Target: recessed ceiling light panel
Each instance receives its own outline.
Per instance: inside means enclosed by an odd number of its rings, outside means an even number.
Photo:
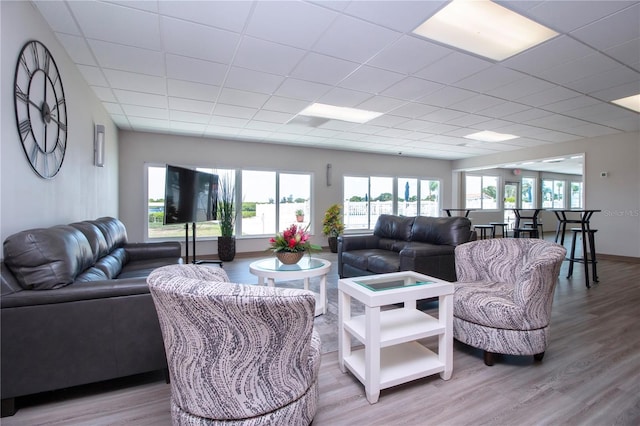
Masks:
[[[314,103],[301,111],[298,115],[326,118],[363,124],[367,122],[384,114],[383,113],[346,107],[342,107],[318,103]]]
[[[464,138],[480,141],[487,142],[499,142],[518,138],[518,136],[510,134],[504,134],[491,131],[483,131],[475,133],[464,136]]]
[[[632,110],[636,112],[640,113],[640,94],[631,96],[613,101],[612,102],[616,104]]]
[[[487,0],[454,0],[413,31],[416,34],[499,62],[556,36],[558,33],[504,7]]]

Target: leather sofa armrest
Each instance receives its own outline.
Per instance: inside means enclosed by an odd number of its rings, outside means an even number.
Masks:
[[[137,243],[129,243],[124,245],[124,248],[127,254],[128,260],[132,261],[162,258],[177,258],[181,257],[181,247],[180,242],[172,242]]]
[[[114,279],[107,280],[80,282],[75,282],[67,286],[58,289],[50,290],[24,290],[9,295],[3,296],[0,301],[2,309],[11,308],[74,302],[98,299],[144,294],[149,293],[149,289],[146,281],[146,277],[138,278]]]

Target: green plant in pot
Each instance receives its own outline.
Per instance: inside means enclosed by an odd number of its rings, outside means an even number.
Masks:
[[[295,212],[297,222],[303,222],[304,220],[304,210],[300,209],[297,209]]]
[[[218,200],[217,211],[221,235],[218,238],[218,256],[221,261],[233,261],[236,251],[236,243],[234,234],[235,214],[235,185],[231,174],[220,178],[218,189]]]
[[[333,204],[326,210],[322,225],[323,225],[323,234],[327,236],[330,249],[332,253],[337,253],[337,238],[344,230],[344,226],[341,213],[341,206],[338,204]]]

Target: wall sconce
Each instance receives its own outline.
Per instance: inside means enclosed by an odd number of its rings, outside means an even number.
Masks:
[[[326,184],[327,186],[331,186],[332,184],[332,178],[331,174],[332,170],[332,166],[329,162],[326,167]]]
[[[104,167],[105,157],[105,129],[104,125],[95,125],[94,146],[94,162],[95,166],[100,167]]]

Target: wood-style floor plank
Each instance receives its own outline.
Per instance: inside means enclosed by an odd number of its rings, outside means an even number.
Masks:
[[[323,353],[320,374],[320,402],[313,426],[333,425],[640,425],[640,264],[601,260],[598,264],[600,283],[589,289],[585,288],[582,268],[575,268],[573,278],[566,279],[567,263],[563,265],[554,300],[550,344],[542,362],[536,364],[531,357],[500,356],[493,367],[484,366],[481,351],[454,342],[454,374],[448,382],[436,375],[382,391],[378,404],[367,403],[362,384],[349,373],[344,374],[339,371],[336,348],[337,272],[334,267],[328,280],[330,301],[328,314],[317,318],[316,323],[323,337]],[[151,374],[48,393],[19,400],[20,409],[15,416],[2,419],[2,425],[167,425],[171,424],[169,409],[170,385],[165,384],[161,374]],[[248,272],[248,263],[254,259],[241,259],[223,265],[234,282],[256,282]],[[323,257],[335,261],[335,254],[323,253]],[[428,339],[424,344],[433,345]]]

